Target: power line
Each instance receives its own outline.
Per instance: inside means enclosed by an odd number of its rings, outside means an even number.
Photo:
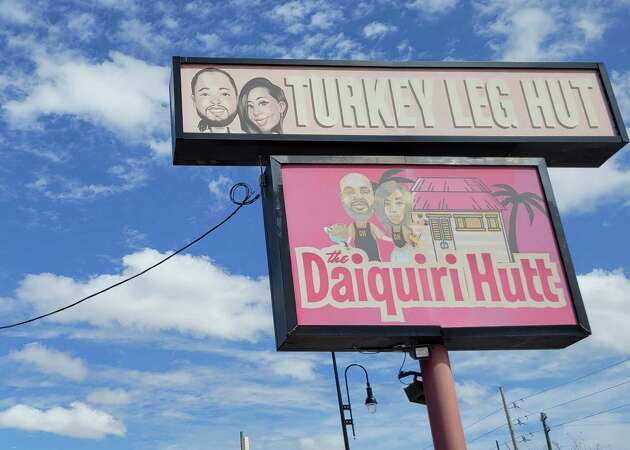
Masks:
[[[138,273],[98,291],[72,303],[60,308],[38,316],[16,323],[0,326],[0,330],[12,328],[30,323],[48,317],[66,310],[130,281],[148,272],[189,248],[200,241],[227,222],[244,206],[252,204],[260,197],[260,193],[254,193],[249,185],[243,182],[233,184],[229,192],[230,199],[237,207],[221,221],[186,245]],[[238,190],[244,190],[242,200],[237,200],[236,195]]]
[[[615,410],[621,409],[625,407],[630,406],[630,402],[615,407],[604,410],[585,416],[567,421],[553,427],[552,429],[561,427],[571,423],[583,420],[603,414],[611,412]]]
[[[464,430],[472,427],[481,422],[503,410],[504,409],[500,408],[490,413],[474,422],[468,425],[463,428]]]
[[[590,397],[597,394],[607,391],[626,384],[630,383],[630,379],[625,381],[624,381],[615,385],[607,387],[603,389],[587,394],[559,404],[557,404],[547,408],[544,408],[543,411],[548,411],[567,404]]]
[[[548,411],[559,407],[564,406],[573,402],[581,400],[595,395],[618,387],[626,384],[630,383],[630,379],[624,381],[614,385],[610,386],[604,388],[569,400],[546,407],[541,409],[541,411]],[[527,418],[536,414],[526,410],[530,414],[517,417],[515,420]]]
[[[622,364],[630,360],[630,357],[620,361],[604,367],[564,383],[559,384],[542,390],[530,395],[523,397],[515,401],[523,401],[530,398],[560,387],[570,384],[588,377],[595,374],[611,368]]]
[[[630,383],[630,379],[622,382],[576,398],[557,404],[542,409],[542,411],[548,411],[567,404],[607,391],[626,384]],[[617,407],[577,419],[563,423],[554,427],[555,428],[571,423],[575,421],[581,420],[601,414],[630,405],[630,403]],[[499,429],[507,426],[507,423],[506,423],[476,437],[468,442],[473,442]],[[468,426],[470,427],[478,423],[496,413],[496,411],[480,419],[476,422]],[[533,413],[518,417],[512,420],[516,420],[530,417]],[[599,370],[598,372],[622,363],[623,361]],[[533,434],[537,434],[539,432],[534,430]],[[592,375],[593,373],[588,374]]]
[[[502,428],[507,426],[507,424],[502,424],[497,427],[476,437],[468,441],[468,443],[471,443],[489,434]]]
[[[579,381],[585,378],[608,369],[615,367],[624,363],[630,360],[630,357],[625,359],[617,362],[610,365],[596,370],[574,379],[554,386],[549,387],[530,395],[521,398],[517,400],[512,402],[514,409],[519,408],[525,410],[525,408],[516,405],[516,402],[520,402],[557,388]],[[472,427],[485,420],[495,414],[503,410],[504,409],[500,408],[468,425],[464,427],[464,430]],[[529,417],[527,416],[521,416],[519,418]],[[526,410],[530,414],[534,414],[530,412]]]

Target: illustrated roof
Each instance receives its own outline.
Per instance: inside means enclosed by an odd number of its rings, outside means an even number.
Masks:
[[[442,211],[448,210],[469,211],[499,211],[503,208],[486,185],[478,178],[444,177],[419,177],[411,189],[415,210]]]

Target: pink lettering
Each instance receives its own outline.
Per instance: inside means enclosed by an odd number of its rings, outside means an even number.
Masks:
[[[431,268],[431,272],[432,280],[436,297],[436,301],[445,301],[445,299],[442,284],[442,280],[447,274],[447,269],[443,267],[438,268]]]
[[[388,269],[376,267],[371,267],[368,271],[368,286],[374,300],[382,302],[382,301],[386,301],[386,310],[388,315],[396,315],[396,306],[394,301],[390,278]],[[381,288],[378,285],[377,278],[380,280]]]
[[[477,301],[485,301],[486,298],[483,287],[486,284],[490,291],[490,296],[492,301],[500,301],[500,297],[495,277],[491,254],[487,253],[482,253],[481,256],[485,271],[481,272],[477,264],[477,254],[466,254],[474,287],[475,297]]]
[[[543,292],[547,300],[554,302],[556,302],[559,300],[557,295],[553,292],[550,286],[549,279],[552,277],[553,273],[550,269],[546,267],[544,259],[536,259],[536,267],[537,267],[542,286]]]
[[[544,301],[543,296],[537,291],[534,282],[534,278],[538,275],[535,269],[531,267],[529,261],[522,259],[521,263],[523,270],[523,274],[525,278],[528,291],[530,298],[535,301],[540,302]]]
[[[328,292],[328,276],[325,263],[321,257],[314,253],[304,252],[302,255],[302,262],[304,269],[307,298],[307,302],[315,302],[323,300],[326,296]],[[314,270],[318,271],[317,272],[319,283],[319,288],[317,291],[315,284]]]
[[[334,267],[331,273],[331,279],[338,280],[332,287],[332,299],[339,302],[354,301],[355,302],[351,271],[344,267]]]
[[[393,268],[394,283],[398,297],[401,301],[406,302],[411,300],[418,301],[420,300],[414,270],[411,268],[406,268],[405,270],[407,282],[409,286],[409,290],[405,290],[402,274],[402,268]]]
[[[512,281],[514,285],[514,291],[511,290],[510,285],[510,281],[508,278],[508,270],[504,268],[499,268],[497,271],[499,275],[503,294],[504,294],[506,300],[510,302],[521,301],[527,301],[523,287],[520,271],[515,268],[510,269]]]

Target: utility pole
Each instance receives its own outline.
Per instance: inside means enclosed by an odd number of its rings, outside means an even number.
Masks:
[[[509,412],[507,406],[504,394],[502,387],[499,387],[499,389],[501,396],[506,418],[510,433],[512,442],[513,444],[514,450],[518,450],[517,443],[516,445],[516,440]]]
[[[552,450],[552,447],[549,434],[550,428],[547,424],[546,422],[547,418],[547,415],[543,412],[541,412],[540,416],[542,424],[543,424],[543,428],[546,440],[548,450]]]
[[[241,450],[250,450],[249,441],[249,439],[241,430],[240,434],[240,438]]]

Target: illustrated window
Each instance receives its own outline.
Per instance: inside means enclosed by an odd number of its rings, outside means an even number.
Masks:
[[[483,222],[483,217],[480,215],[454,215],[456,229],[459,231],[484,231],[485,229]]]
[[[498,214],[487,214],[485,215],[487,226],[489,231],[501,231],[501,227],[499,219]]]

